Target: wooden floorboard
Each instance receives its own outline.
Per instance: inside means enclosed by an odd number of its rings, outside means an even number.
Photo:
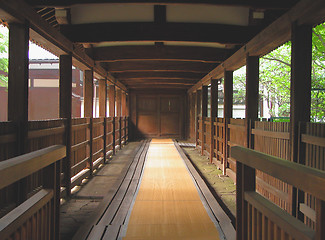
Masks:
[[[159,240],[166,239],[203,239],[207,240],[212,239],[222,239],[214,223],[208,214],[202,202],[197,189],[180,155],[171,140],[157,139],[153,139],[148,151],[147,158],[139,190],[131,213],[126,232],[126,236],[122,236],[122,240],[149,239],[155,239]]]

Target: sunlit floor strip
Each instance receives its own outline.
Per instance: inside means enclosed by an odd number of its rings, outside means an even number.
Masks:
[[[153,139],[149,148],[145,167],[140,186],[131,214],[128,224],[125,237],[122,240],[143,240],[147,239],[154,240],[167,240],[185,239],[189,240],[200,239],[208,240],[213,239],[220,239],[218,230],[212,221],[202,203],[196,187],[183,161],[173,143],[171,139]]]

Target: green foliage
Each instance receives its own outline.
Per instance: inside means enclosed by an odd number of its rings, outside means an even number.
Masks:
[[[0,55],[1,53],[0,62],[0,70],[6,73],[8,72],[8,57],[5,55],[7,55],[8,47],[8,35],[5,33],[0,33]],[[8,87],[8,77],[3,75],[4,74],[0,74],[0,87]]]
[[[269,111],[271,117],[290,117],[290,87],[291,65],[291,42],[288,42],[266,55],[260,59],[260,94],[267,103]],[[313,28],[313,50],[312,69],[311,116],[311,120],[317,122],[325,122],[325,24],[321,24]],[[234,96],[235,102],[244,99],[245,95],[245,73],[234,74]]]

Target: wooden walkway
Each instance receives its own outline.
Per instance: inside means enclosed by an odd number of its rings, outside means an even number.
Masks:
[[[178,145],[171,140],[154,139],[151,144],[147,140],[135,151],[133,160],[126,175],[113,198],[103,200],[103,205],[84,227],[75,235],[73,239],[104,239],[143,240],[148,239],[152,240],[173,239],[217,239],[235,239],[235,231],[229,219],[214,198],[204,182]]]
[[[148,151],[147,160],[138,194],[134,204],[124,240],[147,239],[159,240],[172,239],[192,239],[219,240],[219,232],[209,216],[202,203],[196,187],[189,173],[172,140],[161,140],[153,139]]]

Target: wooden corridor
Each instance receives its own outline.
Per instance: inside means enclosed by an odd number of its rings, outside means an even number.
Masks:
[[[148,152],[145,167],[137,197],[134,205],[132,211],[124,240],[145,239],[155,239],[159,240],[168,239],[220,239],[218,230],[207,213],[201,201],[200,197],[191,177],[180,155],[171,140],[154,139],[151,143]]]

